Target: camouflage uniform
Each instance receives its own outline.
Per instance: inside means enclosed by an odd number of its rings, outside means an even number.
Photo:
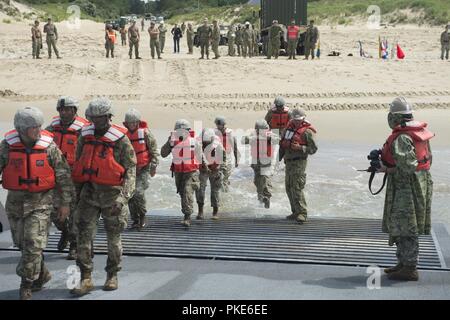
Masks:
[[[232,29],[230,29],[227,34],[228,44],[228,55],[230,56],[234,56],[235,54],[235,42],[236,34],[234,30]]]
[[[446,29],[441,35],[441,59],[444,60],[444,56],[447,61],[449,59],[450,43],[450,34],[448,30],[448,28],[446,28]]]
[[[52,23],[47,23],[44,27],[44,33],[46,33],[46,40],[48,48],[48,57],[51,58],[52,54],[52,47],[54,51],[58,59],[59,58],[60,58],[58,49],[57,49],[56,45],[58,38],[58,34],[56,26]]]
[[[135,54],[135,58],[140,60],[139,55],[139,43],[140,39],[139,30],[135,25],[133,25],[128,29],[129,49],[129,55],[130,59],[132,58],[133,48],[134,46]]]
[[[242,33],[243,31],[240,26],[239,26],[236,32],[236,37],[235,41],[236,43],[238,56],[241,56],[243,48],[242,49],[243,42],[242,37]]]
[[[310,25],[307,29],[305,39],[305,59],[308,59],[311,54],[312,59],[316,58],[315,57],[315,47],[319,37],[319,32],[317,27]]]
[[[127,32],[126,27],[122,27],[120,28],[121,42],[122,46],[126,46],[126,42]]]
[[[233,170],[233,166],[232,159],[234,154],[235,162],[236,167],[239,162],[240,154],[238,149],[237,140],[235,136],[232,133],[227,139],[227,143],[232,145],[228,148],[225,148],[223,155],[223,164],[220,169],[223,175],[223,191],[228,192],[230,184],[229,179],[231,175]],[[216,129],[216,133],[220,138],[222,136],[222,132]],[[223,129],[227,131],[227,128]]]
[[[253,39],[252,37],[253,43],[253,55],[255,56],[259,56],[259,48],[260,34],[259,30],[258,30],[254,28],[253,31]]]
[[[21,257],[16,270],[17,275],[22,278],[22,285],[28,283],[28,289],[31,289],[31,283],[41,278],[43,273],[48,271],[44,265],[43,252],[47,244],[51,212],[53,208],[53,204],[54,190],[40,192],[18,191],[8,190],[5,208],[11,228],[11,231],[14,244],[21,252]],[[56,187],[60,194],[60,198],[61,206],[68,207],[72,200],[73,188],[69,165],[54,142],[51,142],[46,150],[47,158],[55,173],[56,183]],[[4,139],[0,145],[0,172],[3,172],[9,161],[9,145]],[[34,143],[23,143],[31,148]],[[30,296],[25,298],[31,298],[31,291],[29,291]]]
[[[252,30],[246,27],[247,28],[244,28],[242,32],[243,50],[243,55],[245,59],[247,56],[252,57],[253,53],[253,48],[252,46],[253,42],[252,38],[253,38]]]
[[[218,24],[214,25],[213,25],[211,37],[212,50],[213,50],[215,56],[214,59],[218,59],[220,56],[219,52],[220,34],[220,29]]]
[[[35,58],[40,59],[39,54],[40,56],[40,51],[42,47],[42,34],[38,25],[36,27],[36,25],[31,28],[32,36],[32,53],[33,59]]]
[[[193,54],[194,40],[195,32],[192,26],[188,26],[187,31],[186,29],[186,34],[188,49],[188,54]]]
[[[283,31],[283,29],[277,24],[275,24],[270,27],[269,32],[269,39],[267,51],[267,58],[269,59],[273,56],[277,59],[279,55],[279,51],[281,46],[281,42],[280,35]]]
[[[201,25],[197,30],[197,34],[199,41],[201,49],[201,57],[203,60],[205,53],[208,59],[209,59],[209,43],[212,36],[212,28],[209,26]]]
[[[151,26],[149,29],[150,38],[150,42],[151,56],[153,60],[155,57],[155,50],[158,58],[159,60],[161,57],[160,47],[159,38],[159,29],[154,26],[153,29]]]
[[[166,38],[167,29],[164,24],[160,24],[158,27],[159,31],[160,31],[159,36],[160,48],[160,52],[163,53],[164,51],[165,42]]]
[[[304,138],[307,144],[300,150],[284,149],[284,157],[286,166],[285,169],[285,187],[289,200],[291,208],[292,216],[296,218],[300,222],[306,221],[307,215],[307,205],[303,190],[305,188],[306,180],[307,157],[316,153],[318,149],[315,139],[315,135],[313,131],[309,129],[307,129],[304,134]]]
[[[136,176],[136,187],[135,192],[132,198],[130,199],[128,204],[131,217],[134,222],[141,220],[142,221],[147,211],[146,205],[145,190],[147,190],[149,186],[150,172],[151,168],[156,169],[159,163],[158,159],[159,153],[157,147],[157,143],[155,138],[152,133],[147,129],[144,134],[145,142],[149,150],[151,157],[151,161],[149,165],[137,171]]]

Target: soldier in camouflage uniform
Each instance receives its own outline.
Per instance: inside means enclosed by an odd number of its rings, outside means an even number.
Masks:
[[[87,120],[82,118],[77,115],[79,104],[75,98],[67,96],[58,98],[57,109],[60,117],[54,117],[51,124],[45,129],[54,134],[54,140],[66,159],[70,167],[73,166],[77,141],[83,126],[88,124]],[[76,237],[77,233],[74,221],[75,212],[78,200],[79,190],[75,190],[70,205],[70,217],[61,223],[57,214],[57,208],[60,206],[59,201],[58,192],[55,192],[55,196],[54,205],[55,209],[51,215],[51,220],[57,228],[62,233],[57,247],[62,252],[70,241],[69,253],[67,257],[68,260],[76,260]]]
[[[140,36],[139,29],[136,25],[136,21],[133,20],[132,24],[133,25],[129,27],[128,31],[129,51],[129,58],[132,59],[133,48],[134,46],[135,54],[135,58],[137,59],[141,59],[139,56],[139,48]]]
[[[385,269],[389,279],[407,281],[418,281],[418,275],[416,267],[418,262],[419,246],[418,236],[424,234],[429,235],[431,231],[431,207],[433,183],[430,171],[432,156],[429,140],[435,135],[427,129],[427,124],[422,122],[414,121],[412,106],[403,98],[396,98],[390,105],[390,111],[388,117],[388,124],[393,131],[381,151],[381,159],[383,163],[379,172],[387,172],[387,185],[383,218],[383,232],[389,233],[389,245],[397,244],[397,256],[398,262],[396,266]]]
[[[160,33],[159,33],[160,51],[162,54],[164,51],[164,49],[166,37],[167,29],[165,26],[164,22],[161,22],[159,26],[158,27]]]
[[[232,173],[233,166],[232,162],[233,154],[235,159],[234,166],[236,169],[239,165],[239,161],[240,155],[238,149],[237,140],[234,135],[232,130],[226,127],[226,119],[222,116],[218,116],[215,120],[216,128],[216,134],[222,141],[224,152],[223,157],[224,163],[221,168],[223,175],[223,191],[228,193],[230,183],[229,179]]]
[[[204,214],[203,210],[204,206],[206,189],[208,180],[210,181],[211,197],[211,205],[213,209],[213,214],[212,219],[217,220],[220,206],[220,192],[222,188],[223,172],[222,174],[221,167],[223,164],[223,155],[224,151],[222,143],[215,133],[214,129],[204,129],[201,136],[202,142],[202,147],[204,156],[203,163],[200,168],[200,187],[196,192],[196,196],[198,207],[198,214],[197,219],[204,219]]]
[[[252,25],[253,33],[253,55],[255,56],[259,56],[259,51],[260,33],[258,29],[257,29],[255,25]]]
[[[209,58],[209,45],[212,35],[212,29],[208,24],[208,19],[204,19],[204,24],[197,29],[197,34],[199,41],[199,42],[201,49],[201,55],[200,59],[204,59],[204,57],[205,53],[208,60]]]
[[[186,34],[188,49],[188,54],[193,54],[195,32],[191,23],[188,23],[188,28],[187,26]]]
[[[7,198],[5,207],[10,225],[14,244],[21,252],[21,257],[15,272],[21,277],[20,298],[26,300],[31,299],[32,291],[41,290],[44,284],[51,280],[51,276],[44,263],[43,250],[47,244],[50,216],[53,206],[54,187],[60,194],[60,206],[58,210],[58,217],[61,222],[65,220],[70,212],[69,206],[73,192],[73,185],[69,165],[54,142],[51,133],[40,130],[44,122],[42,113],[39,109],[32,107],[27,107],[16,112],[14,119],[15,130],[8,132],[0,145],[0,170],[2,174],[3,188],[8,190]]]
[[[58,34],[56,26],[53,23],[51,18],[48,18],[48,22],[47,23],[44,27],[43,32],[46,33],[46,40],[48,48],[48,58],[51,59],[52,53],[52,47],[57,57],[57,59],[61,59],[59,52],[56,46],[58,39]]]
[[[285,187],[290,203],[292,215],[287,216],[287,220],[296,220],[300,225],[307,221],[307,206],[303,190],[306,183],[306,174],[307,160],[308,156],[316,153],[318,149],[315,140],[315,130],[308,121],[305,120],[306,116],[305,112],[299,108],[292,111],[292,120],[289,121],[288,127],[284,130],[280,144],[280,148],[284,153],[285,165]]]
[[[281,96],[277,96],[274,101],[273,107],[269,109],[265,117],[266,122],[269,124],[271,130],[280,136],[290,120],[293,118],[289,109],[286,105],[286,100]]]
[[[80,200],[77,207],[75,220],[78,232],[77,239],[77,263],[81,272],[81,282],[79,288],[72,289],[71,293],[80,296],[84,295],[93,290],[94,286],[92,279],[93,264],[91,253],[93,248],[91,244],[96,232],[98,219],[102,216],[107,236],[108,248],[108,256],[106,268],[107,277],[103,290],[108,291],[118,289],[117,273],[122,269],[120,265],[122,253],[121,233],[127,225],[127,205],[134,193],[136,184],[136,156],[132,144],[126,135],[127,129],[110,123],[113,113],[111,102],[105,98],[98,98],[91,101],[86,111],[86,116],[93,124],[83,127],[78,143],[76,153],[76,160],[72,172],[73,181],[81,185]]]
[[[184,216],[182,223],[185,227],[190,227],[191,221],[191,216],[193,212],[194,194],[200,187],[199,174],[198,170],[202,162],[202,145],[194,138],[195,134],[191,129],[190,123],[187,120],[181,119],[176,122],[174,130],[171,135],[161,149],[161,155],[164,159],[172,153],[172,165],[171,169],[175,177],[175,181],[177,192],[181,198],[181,205]]]
[[[449,25],[447,25],[444,32],[441,35],[441,40],[440,38],[441,46],[441,60],[444,60],[444,56],[447,61],[449,58],[450,44],[450,40]]]
[[[212,59],[219,59],[220,57],[219,51],[220,37],[220,28],[217,20],[213,20],[213,25],[211,39],[212,49],[214,53],[215,57]]]
[[[272,55],[273,57],[274,55],[275,59],[278,59],[280,47],[281,47],[281,41],[280,36],[283,31],[277,20],[274,20],[272,25],[269,30],[269,35],[268,33],[269,40],[267,50],[267,59],[271,59]]]
[[[235,27],[233,26],[231,26],[227,33],[228,45],[228,56],[235,56],[235,42],[236,36]]]
[[[157,147],[157,143],[155,138],[148,128],[146,122],[141,120],[141,115],[139,111],[132,108],[125,115],[124,125],[128,130],[127,135],[131,142],[136,153],[137,161],[136,184],[136,188],[135,193],[128,203],[130,214],[133,221],[132,229],[141,230],[146,224],[145,215],[147,211],[146,206],[145,190],[149,188],[149,177],[154,177],[156,173],[156,169],[159,163],[158,159],[159,153]]]
[[[311,20],[306,32],[305,39],[305,60],[308,60],[310,55],[311,55],[313,61],[315,57],[315,50],[317,42],[319,38],[319,33],[318,29],[315,25],[314,27],[314,22],[315,21]]]
[[[272,133],[267,122],[264,120],[258,120],[255,124],[255,131],[249,136],[242,137],[242,143],[250,145],[251,149],[251,158],[252,156],[251,166],[254,172],[254,183],[257,189],[258,200],[265,205],[265,208],[270,208],[270,200],[272,196],[271,191],[272,187],[271,180],[274,145],[278,143],[279,139],[278,135]]]
[[[41,59],[39,55],[40,55],[40,51],[42,47],[42,35],[41,31],[39,27],[39,22],[40,21],[36,20],[33,27],[31,28],[32,38],[32,53],[33,59]]]
[[[242,28],[240,24],[239,23],[236,32],[236,37],[235,41],[236,43],[238,56],[241,56],[243,48],[242,49],[243,44],[242,35]]]
[[[245,27],[242,31],[243,52],[243,57],[246,58],[248,54],[248,57],[252,57],[253,53],[253,45],[252,47],[253,41],[253,32],[250,28],[250,23],[246,21],[245,26]]]

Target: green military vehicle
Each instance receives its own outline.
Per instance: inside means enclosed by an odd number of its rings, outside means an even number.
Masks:
[[[287,27],[290,23],[291,19],[295,19],[297,25],[301,25],[305,31],[308,22],[307,21],[307,0],[261,0],[260,20],[261,32],[261,40],[264,53],[267,53],[268,37],[268,31],[274,20],[278,20],[284,31],[282,37],[280,50],[286,53],[287,47]],[[304,33],[302,33],[297,48],[297,52],[300,56],[304,54]]]

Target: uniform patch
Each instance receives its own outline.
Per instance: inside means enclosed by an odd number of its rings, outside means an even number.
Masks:
[[[44,160],[36,160],[36,166],[39,167],[43,167],[44,165]]]

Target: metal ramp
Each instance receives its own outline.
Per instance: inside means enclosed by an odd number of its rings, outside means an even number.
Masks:
[[[225,217],[217,221],[209,220],[194,220],[189,230],[180,225],[181,217],[155,216],[148,216],[149,223],[141,232],[126,230],[122,235],[123,255],[211,259],[319,264],[359,266],[387,266],[396,264],[395,247],[388,247],[388,236],[381,232],[381,221],[374,219],[355,219],[351,218],[337,219],[311,218],[305,225],[298,225],[278,217],[251,218],[239,217]],[[447,268],[434,236],[420,236],[420,269],[441,270]],[[94,244],[94,250],[96,254],[107,252],[107,242],[102,220],[100,220],[98,231]],[[47,251],[55,252],[60,232],[50,235]]]

